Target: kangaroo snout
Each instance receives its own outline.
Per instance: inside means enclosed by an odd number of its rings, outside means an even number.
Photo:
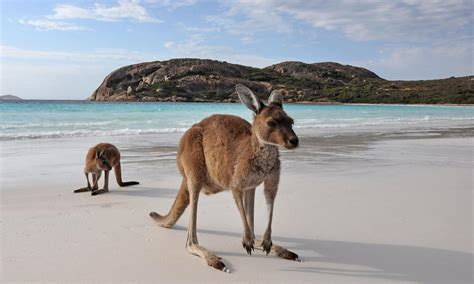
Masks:
[[[297,136],[293,136],[289,138],[289,142],[293,145],[298,146],[299,142],[299,140]]]
[[[299,143],[299,140],[297,136],[292,136],[288,138],[288,142],[286,143],[285,148],[289,149],[293,149],[298,147]]]

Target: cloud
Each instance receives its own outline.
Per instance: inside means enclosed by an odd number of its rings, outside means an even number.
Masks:
[[[34,60],[44,60],[60,62],[59,61],[89,63],[94,63],[108,61],[115,61],[127,63],[133,63],[153,60],[157,60],[157,56],[153,54],[148,54],[141,52],[124,49],[101,49],[88,52],[76,52],[54,51],[48,51],[24,49],[5,45],[0,45],[0,54],[2,58],[9,59]]]
[[[102,21],[117,21],[123,19],[131,19],[139,22],[158,23],[162,22],[161,20],[154,18],[148,14],[147,10],[140,4],[139,0],[119,0],[116,6],[107,6],[99,4],[95,4],[94,7],[88,8],[84,8],[77,6],[65,4],[57,5],[53,10],[55,14],[47,16],[48,19],[56,20],[73,19],[90,19]]]
[[[260,32],[290,33],[293,29],[288,19],[285,19],[285,15],[269,7],[261,1],[257,2],[247,1],[242,1],[240,2],[223,2],[227,4],[232,3],[227,11],[221,14],[206,16],[205,18],[207,22],[226,31],[231,35],[242,36],[243,38],[254,35]]]
[[[48,31],[52,30],[67,31],[74,31],[87,30],[88,28],[67,23],[58,21],[42,20],[19,20],[19,23],[25,25],[31,26],[35,28],[40,31]]]
[[[168,49],[172,49],[175,45],[175,42],[171,41],[167,41],[169,42],[165,42],[164,47]]]
[[[288,13],[298,19],[306,21],[314,26],[330,30],[340,31],[349,38],[362,41],[369,40],[406,41],[411,41],[415,42],[436,39],[442,37],[456,37],[462,28],[467,29],[472,22],[471,12],[472,4],[471,0],[449,1],[404,0],[400,1],[354,1],[345,0],[341,1],[309,1],[305,4],[301,1],[293,1],[282,4],[279,9]]]
[[[197,2],[197,0],[148,0],[145,2],[156,4],[167,7],[171,9],[175,9],[177,8],[191,6],[196,4]]]
[[[445,78],[451,76],[464,76],[474,74],[473,65],[473,51],[471,46],[467,43],[452,43],[433,47],[399,47],[388,51],[382,58],[373,60],[365,65],[365,66],[379,74],[383,74],[386,79],[399,80],[418,80],[438,78]]]
[[[210,45],[205,43],[205,37],[201,34],[194,34],[186,40],[179,42],[168,41],[163,45],[172,53],[173,57],[183,57],[204,58],[224,61],[261,68],[283,61],[283,59],[277,59],[269,58],[253,54],[249,54],[244,52],[240,52],[232,48],[221,45]]]
[[[294,21],[310,24],[314,27],[341,33],[353,40],[360,41],[381,40],[393,42],[416,42],[458,37],[469,32],[473,24],[471,0],[448,0],[444,1],[410,0],[379,1],[367,0],[356,1],[352,0],[341,0],[335,1],[315,0],[311,1],[301,0],[288,1],[284,0],[271,0],[261,1],[240,0],[236,1],[223,2],[228,11],[220,15],[209,16],[207,19],[214,24],[222,27],[234,34],[249,34],[267,31],[288,32],[296,29]]]
[[[180,22],[178,23],[177,24],[177,28],[178,27],[182,30],[187,31],[185,32],[200,33],[214,33],[222,31],[217,27],[208,27],[210,26],[203,27],[193,26],[189,26],[181,22]]]

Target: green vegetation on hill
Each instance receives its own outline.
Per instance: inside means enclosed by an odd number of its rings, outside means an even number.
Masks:
[[[413,104],[439,104],[443,103],[456,104],[474,104],[474,92],[470,86],[472,77],[462,77],[460,78],[452,78],[441,80],[419,81],[389,81],[373,79],[361,80],[353,80],[348,85],[334,88],[327,88],[323,90],[323,97],[342,103],[390,103]]]

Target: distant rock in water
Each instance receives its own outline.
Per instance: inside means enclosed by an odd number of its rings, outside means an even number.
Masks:
[[[0,100],[11,100],[13,101],[18,100],[24,100],[21,98],[16,96],[10,95],[2,95],[1,97],[0,95]]]
[[[459,104],[474,103],[474,94],[472,88],[473,76],[424,81],[389,81],[381,78],[369,70],[363,68],[331,62],[309,64],[301,62],[290,61],[277,64],[261,69],[219,61],[206,59],[171,59],[173,60],[141,63],[120,68],[109,74],[88,99],[96,101],[162,101],[185,102],[237,102],[238,98],[235,92],[235,85],[239,83],[247,85],[262,98],[266,98],[271,91],[277,89],[284,89],[286,102],[343,103],[454,103]]]

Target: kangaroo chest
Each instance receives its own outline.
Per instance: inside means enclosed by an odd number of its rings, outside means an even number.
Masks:
[[[247,189],[254,188],[261,184],[270,173],[274,173],[276,170],[279,174],[280,164],[278,149],[275,147],[271,147],[265,146],[260,149],[254,155],[250,157],[245,161],[241,161],[241,163],[237,165],[232,181],[232,187],[242,189]]]

